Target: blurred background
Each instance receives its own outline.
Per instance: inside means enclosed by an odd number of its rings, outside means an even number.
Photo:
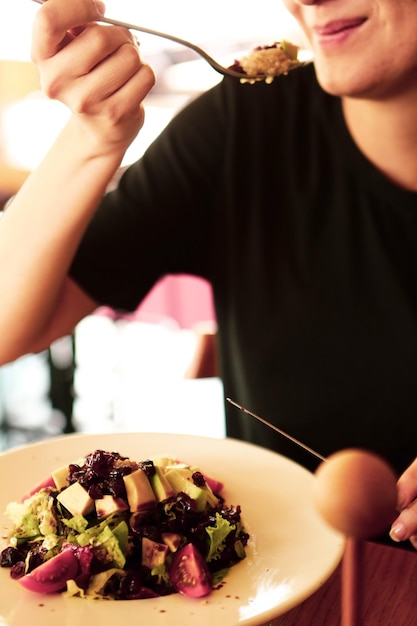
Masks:
[[[214,356],[216,323],[209,284],[190,276],[165,276],[133,315],[121,317],[109,309],[101,309],[81,323],[71,337],[64,337],[41,355],[28,355],[0,369],[0,451],[29,442],[67,432],[100,432],[127,431],[180,432],[220,437],[225,435],[222,384],[216,373]],[[36,68],[30,62],[31,24],[39,5],[29,0],[0,1],[0,209],[19,188],[29,173],[40,161],[67,118],[65,107],[44,97],[41,92]],[[215,58],[227,65],[257,45],[270,43],[285,38],[304,47],[302,35],[280,0],[257,0],[255,9],[239,0],[212,0],[205,5],[191,0],[154,0],[145,4],[124,0],[106,0],[107,16],[168,32],[201,45]],[[147,100],[145,126],[126,154],[123,167],[137,159],[180,108],[203,91],[215,85],[222,78],[191,51],[163,39],[139,34],[143,56],[155,67],[157,83]]]

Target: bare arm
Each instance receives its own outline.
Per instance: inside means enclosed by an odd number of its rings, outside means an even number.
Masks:
[[[109,181],[120,164],[126,149],[142,126],[144,116],[142,102],[154,83],[153,71],[143,63],[130,33],[123,29],[96,24],[91,21],[99,16],[94,0],[49,0],[37,13],[33,34],[33,58],[39,69],[43,87],[49,96],[61,100],[71,109],[72,115],[43,162],[29,177],[0,222],[0,335],[0,364],[47,346],[55,338],[66,333],[83,317],[94,309],[95,303],[67,278],[68,269],[85,230]]]

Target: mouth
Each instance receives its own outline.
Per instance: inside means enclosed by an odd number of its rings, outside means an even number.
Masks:
[[[358,18],[335,20],[322,25],[317,25],[312,29],[319,43],[323,45],[334,43],[339,43],[343,41],[366,22],[367,18],[362,17]]]

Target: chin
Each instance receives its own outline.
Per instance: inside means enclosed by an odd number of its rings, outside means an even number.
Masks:
[[[316,73],[317,79],[322,89],[328,93],[335,96],[358,97],[369,97],[375,86],[369,78],[363,75],[363,71],[361,72],[356,71],[352,65],[347,69],[344,67],[329,67],[329,63],[323,64],[315,62]]]

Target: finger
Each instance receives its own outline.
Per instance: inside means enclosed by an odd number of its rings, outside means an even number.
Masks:
[[[81,77],[72,84],[72,91],[67,97],[70,108],[78,113],[87,113],[92,114],[99,113],[103,103],[108,106],[110,97],[114,96],[120,100],[120,106],[127,110],[138,105],[139,101],[144,97],[154,82],[153,72],[143,72],[143,65],[137,48],[130,44],[124,44],[114,53],[104,61],[98,65],[86,77]],[[133,92],[128,98],[127,89],[123,89],[130,83],[136,87],[130,87]]]
[[[403,510],[391,526],[390,537],[397,542],[406,540],[417,534],[417,503],[415,502]]]
[[[71,36],[69,31],[78,27],[82,27],[92,21],[99,19],[103,14],[103,5],[99,2],[92,0],[72,0],[69,2],[66,0],[48,0],[41,7],[37,13],[34,20],[32,37],[32,57],[35,63],[52,56],[71,40]]]
[[[139,63],[137,48],[134,38],[128,30],[116,27],[100,26],[96,24],[89,24],[80,35],[75,38],[62,50],[55,56],[40,63],[42,87],[49,97],[56,99],[62,99],[64,91],[72,87],[71,82],[81,81],[88,83],[88,78],[92,78],[100,72],[102,80],[107,84],[114,80],[113,74],[120,72],[122,77],[127,72],[132,73],[138,69]],[[124,55],[129,56],[130,62],[124,67],[115,65],[113,60]],[[130,45],[121,53],[125,44]]]
[[[397,483],[398,495],[398,505],[400,509],[407,507],[412,502],[416,499],[417,495],[417,458],[414,461],[400,477]]]
[[[135,126],[135,133],[143,126],[144,120],[144,111],[143,100],[154,84],[154,74],[150,66],[144,64],[138,73],[122,86],[117,92],[113,94],[106,100],[107,116],[110,121],[114,126],[124,121],[132,127]],[[115,135],[115,141],[117,142],[119,137]]]
[[[143,64],[140,57],[138,49],[133,44],[123,44],[109,57],[104,61],[97,65],[89,74],[89,80],[88,91],[93,102],[99,102],[109,97],[120,90],[141,68]]]

